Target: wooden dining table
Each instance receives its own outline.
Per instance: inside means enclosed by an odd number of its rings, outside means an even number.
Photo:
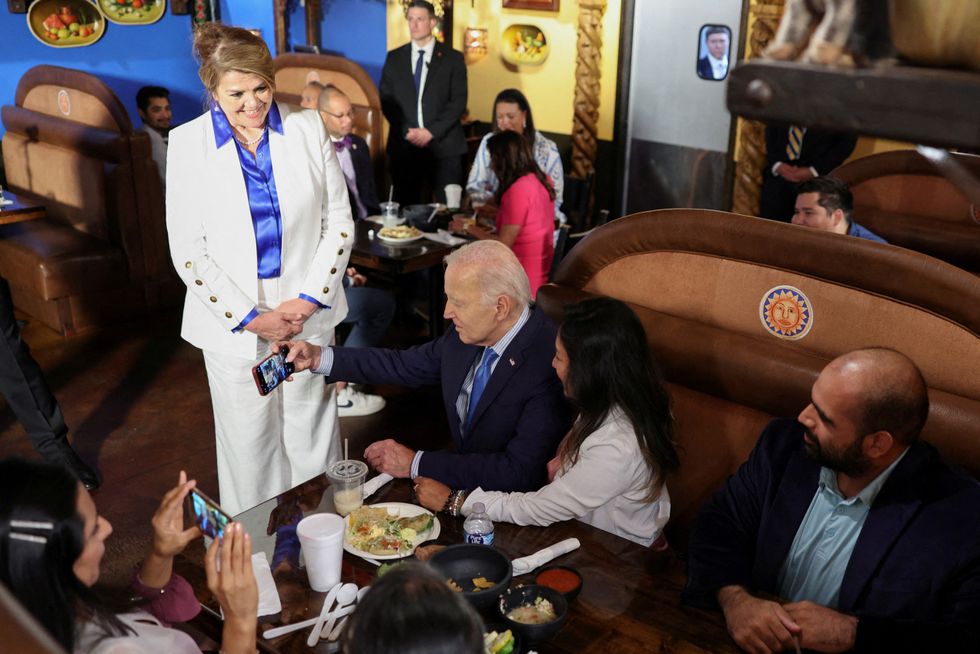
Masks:
[[[494,547],[513,560],[569,538],[578,538],[581,547],[552,561],[575,568],[585,580],[580,595],[570,603],[567,619],[559,632],[548,641],[535,644],[533,649],[541,654],[601,652],[612,654],[635,654],[657,652],[696,654],[738,652],[727,633],[721,613],[684,606],[679,598],[685,581],[684,564],[673,551],[658,552],[573,519],[546,527],[525,527],[496,522]],[[311,591],[304,568],[298,567],[298,552],[282,555],[290,548],[281,530],[277,543],[276,527],[295,523],[302,516],[333,510],[332,492],[321,476],[237,516],[252,537],[253,551],[262,551],[273,564],[273,574],[282,605],[281,614],[259,618],[259,631],[316,617],[320,612],[326,593]],[[260,651],[288,653],[336,651],[336,645],[323,640],[311,649],[306,644],[310,627],[267,641],[260,638]],[[363,586],[372,582],[378,571],[376,566],[345,551],[340,580]],[[365,502],[413,502],[412,488],[409,480],[396,480],[385,485]],[[437,543],[453,544],[463,542],[462,519],[438,513],[441,529]],[[190,578],[205,606],[217,611],[217,605],[204,585],[200,564],[195,564],[196,570],[179,569]],[[511,586],[534,583],[535,571],[512,579]],[[487,623],[501,622],[492,608],[481,615]],[[209,629],[219,630],[220,625],[214,622]]]
[[[419,271],[428,271],[428,317],[431,336],[436,337],[444,332],[444,321],[442,316],[444,272],[443,259],[457,247],[434,241],[424,237],[411,242],[401,243],[386,242],[379,237],[377,233],[383,226],[370,220],[357,220],[356,227],[355,240],[351,253],[350,264],[356,267],[384,272],[396,277]]]
[[[8,191],[4,190],[2,196],[4,201],[0,201],[0,225],[3,225],[33,220],[45,217],[46,213],[45,209],[42,205],[28,200]]]

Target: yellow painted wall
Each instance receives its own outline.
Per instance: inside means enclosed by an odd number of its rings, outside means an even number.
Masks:
[[[465,27],[487,28],[489,35],[489,53],[481,60],[468,65],[469,109],[471,117],[486,122],[491,122],[492,103],[497,93],[504,88],[517,88],[527,96],[533,110],[536,127],[544,131],[563,134],[571,134],[573,115],[574,79],[579,3],[574,0],[561,0],[559,13],[502,9],[502,0],[477,0],[471,9],[471,2],[457,1],[454,5],[454,45],[460,50]],[[602,71],[598,138],[612,141],[615,108],[621,5],[621,0],[609,0],[603,22]],[[501,39],[503,31],[512,24],[529,24],[538,26],[547,38],[550,50],[547,60],[539,66],[522,66],[515,68],[501,58]],[[407,43],[409,36],[400,0],[388,0],[388,49]]]

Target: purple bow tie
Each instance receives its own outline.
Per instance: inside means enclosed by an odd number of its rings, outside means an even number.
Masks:
[[[349,134],[341,139],[333,142],[336,151],[341,152],[346,149],[351,148],[352,144],[352,139]]]

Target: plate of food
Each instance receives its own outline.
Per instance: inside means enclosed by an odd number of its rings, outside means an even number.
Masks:
[[[40,0],[32,5],[27,15],[27,20],[30,31],[37,39],[52,47],[77,47],[91,45],[100,39],[105,31],[105,22],[97,7],[83,0]]]
[[[419,544],[437,538],[440,532],[440,522],[434,514],[422,507],[412,504],[396,502],[388,502],[371,505],[366,505],[354,510],[344,518],[345,526],[344,549],[352,554],[377,560],[390,560],[410,556]]]
[[[422,238],[424,234],[418,229],[408,225],[401,225],[392,227],[385,227],[378,231],[378,238],[383,242],[391,244],[400,244],[413,242]]]
[[[166,0],[98,0],[100,9],[109,21],[119,24],[128,25],[140,25],[151,24],[160,20],[165,13],[166,5]]]

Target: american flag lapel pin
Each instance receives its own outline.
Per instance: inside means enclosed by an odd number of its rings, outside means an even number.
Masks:
[[[516,364],[515,360],[511,357],[509,358],[509,362],[512,367],[516,366]]]

